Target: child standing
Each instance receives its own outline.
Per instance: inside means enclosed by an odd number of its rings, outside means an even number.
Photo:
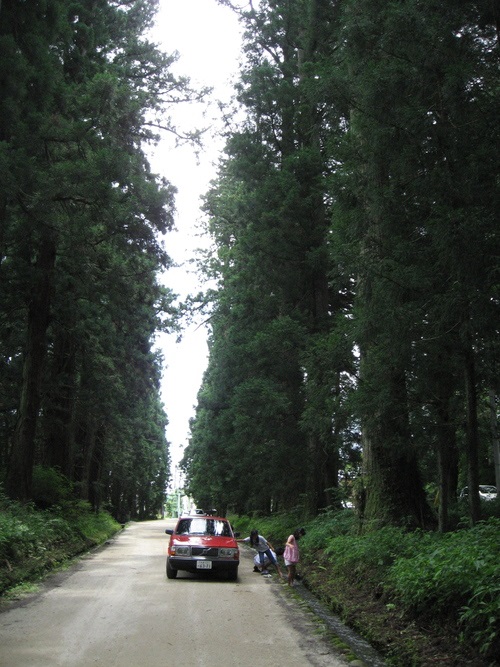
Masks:
[[[283,556],[288,572],[288,585],[292,586],[296,577],[296,567],[299,561],[299,549],[297,543],[301,536],[305,535],[305,530],[302,528],[295,531],[288,537]]]

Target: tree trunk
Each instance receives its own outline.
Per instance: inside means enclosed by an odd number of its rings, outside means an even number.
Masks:
[[[70,479],[73,473],[74,437],[74,410],[76,391],[76,382],[75,377],[76,369],[75,346],[72,334],[65,332],[59,332],[55,342],[52,364],[51,382],[45,402],[46,408],[44,412],[45,452],[44,458],[48,465],[59,470]]]
[[[97,431],[94,442],[95,446],[89,461],[90,464],[88,472],[88,498],[94,511],[98,511],[100,507],[102,494],[101,487],[102,481],[101,479],[104,456],[105,438],[105,427],[101,426]]]
[[[40,385],[46,353],[46,335],[50,317],[51,294],[56,253],[55,241],[51,232],[47,232],[42,239],[35,272],[37,280],[28,309],[28,322],[27,337],[23,368],[23,378],[18,416],[5,486],[7,494],[12,498],[24,501],[31,498],[32,477],[34,462],[36,429],[41,400],[40,393]]]
[[[500,441],[498,431],[498,427],[496,402],[496,396],[494,390],[489,390],[490,419],[492,444],[495,473],[495,482],[498,493],[500,491]]]
[[[432,515],[425,496],[416,454],[411,442],[406,401],[406,390],[404,373],[395,368],[391,369],[385,368],[384,373],[385,391],[390,393],[390,397],[377,414],[366,420],[364,427],[366,431],[364,442],[369,443],[364,452],[366,499],[365,518],[370,522],[374,521],[379,524],[392,524],[410,527],[428,528],[433,522]]]
[[[466,447],[467,469],[469,514],[471,524],[474,525],[481,519],[481,512],[479,494],[479,459],[478,455],[479,447],[477,405],[477,395],[474,353],[470,345],[465,352],[465,362],[464,366],[465,378],[466,416]]]
[[[456,493],[458,465],[457,447],[454,427],[450,425],[446,415],[442,415],[442,419],[438,425],[438,462],[439,484],[438,528],[439,532],[446,532],[450,529],[449,522],[449,509],[453,498]]]
[[[429,380],[435,388],[430,392],[437,397],[432,403],[435,415],[434,419],[436,426],[438,473],[438,483],[439,487],[438,498],[438,528],[440,532],[446,532],[449,528],[449,511],[450,505],[456,502],[456,495],[458,480],[458,471],[459,461],[455,426],[452,416],[452,402],[456,387],[454,375],[448,371],[442,354],[438,354],[434,359],[433,367],[436,371]],[[449,349],[444,356],[451,358],[453,352]]]
[[[100,502],[100,495],[99,488],[103,457],[104,426],[99,427],[94,424],[88,424],[85,429],[83,449],[83,457],[80,484],[81,486],[81,498],[89,501],[94,509],[98,509]]]

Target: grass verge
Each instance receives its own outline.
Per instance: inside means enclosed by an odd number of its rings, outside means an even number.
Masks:
[[[0,595],[5,596],[8,591],[21,591],[23,587],[37,581],[48,572],[62,566],[66,562],[78,555],[104,542],[122,528],[107,512],[94,513],[89,504],[82,501],[66,501],[47,510],[39,510],[32,504],[23,504],[8,500],[5,496],[0,496]]]
[[[493,517],[473,528],[462,529],[448,534],[410,532],[394,527],[388,527],[359,534],[359,523],[352,510],[326,512],[305,524],[306,536],[300,540],[302,581],[313,594],[383,655],[388,665],[396,667],[430,667],[435,665],[461,667],[493,667],[500,664],[500,570],[497,566],[500,559],[500,519]],[[277,547],[283,544],[290,533],[303,524],[296,516],[282,515],[278,517],[230,517],[236,529],[245,534],[255,527]]]

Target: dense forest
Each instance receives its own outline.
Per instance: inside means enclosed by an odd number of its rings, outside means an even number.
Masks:
[[[175,330],[178,319],[171,290],[161,285],[160,275],[172,263],[165,248],[165,235],[173,225],[175,187],[150,171],[145,149],[164,132],[176,133],[167,117],[170,106],[200,97],[185,78],[171,74],[177,55],[167,55],[147,38],[157,11],[158,0],[2,0],[0,8],[0,474],[5,491],[12,499],[51,503],[46,491],[69,483],[72,492],[95,508],[106,507],[117,517],[148,518],[161,511],[169,475],[169,453],[165,433],[167,417],[160,399],[161,357],[155,349],[155,332]]]
[[[459,489],[468,486],[468,512],[472,525],[482,517],[478,484],[500,484],[497,425],[500,366],[499,330],[500,268],[500,143],[499,126],[500,3],[496,0],[263,0],[247,3],[218,0],[239,14],[244,31],[244,58],[235,92],[235,114],[226,108],[226,147],[203,205],[214,248],[199,261],[210,286],[200,304],[209,327],[209,357],[183,462],[188,490],[200,504],[241,513],[256,510],[266,513],[301,507],[310,516],[350,498],[364,521],[411,527],[452,528]]]
[[[252,2],[217,0],[239,15],[244,33],[243,59],[232,108],[225,108],[226,146],[203,207],[212,249],[198,259],[209,288],[193,303],[208,325],[210,353],[183,462],[187,490],[199,504],[240,513],[257,510],[267,513],[301,507],[310,517],[349,498],[363,520],[407,526],[452,528],[459,489],[467,486],[470,523],[482,518],[478,484],[500,484],[498,432],[500,255],[499,209],[500,7],[499,1],[429,0],[263,0]],[[155,348],[155,333],[176,330],[180,321],[173,294],[160,278],[170,264],[165,238],[173,225],[175,188],[150,170],[146,148],[165,132],[174,133],[168,108],[204,95],[171,71],[177,55],[167,55],[148,39],[159,0],[0,0],[0,480],[11,499],[41,501],[51,475],[68,481],[75,495],[120,517],[152,517],[162,508],[169,472],[167,417],[160,399],[161,356]]]

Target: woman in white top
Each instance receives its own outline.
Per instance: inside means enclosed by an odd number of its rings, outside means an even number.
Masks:
[[[262,574],[268,574],[268,573],[264,566],[266,555],[268,559],[276,568],[280,577],[283,576],[276,558],[274,555],[274,549],[270,543],[254,529],[251,532],[249,537],[236,540],[239,542],[249,543],[258,553],[262,569]]]

